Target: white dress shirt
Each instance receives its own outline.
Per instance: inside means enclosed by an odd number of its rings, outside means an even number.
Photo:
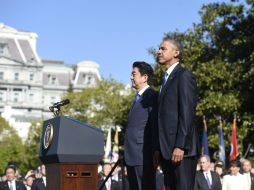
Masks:
[[[16,190],[16,184],[15,180],[11,180],[13,181],[8,181],[8,185],[11,190],[11,183],[12,185],[12,190]]]
[[[234,176],[235,175],[229,175],[231,174],[226,175],[223,177],[222,190],[248,190],[247,186],[247,182],[246,177],[243,177],[245,176],[239,173],[238,174]]]
[[[148,85],[144,87],[139,91],[138,92],[138,93],[140,96],[144,93],[147,88],[149,88],[149,85]]]
[[[178,62],[175,63],[168,68],[166,72],[167,72],[168,76],[167,74],[166,82],[169,76],[177,65],[180,63]]]

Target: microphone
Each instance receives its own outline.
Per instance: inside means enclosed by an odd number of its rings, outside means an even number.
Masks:
[[[70,103],[70,100],[68,99],[64,99],[66,100],[63,100],[59,102],[54,103],[53,105],[49,107],[50,111],[53,111],[55,109],[53,108],[58,108],[58,109],[62,106],[66,105]]]
[[[63,100],[59,102],[54,103],[53,106],[54,107],[56,108],[59,107],[66,105],[70,103],[69,99],[64,99],[66,100]]]

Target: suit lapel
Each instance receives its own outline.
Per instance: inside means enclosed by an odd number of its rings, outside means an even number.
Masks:
[[[136,109],[140,106],[140,102],[144,99],[145,99],[145,98],[150,90],[151,88],[152,87],[148,87],[143,93],[133,107],[130,111],[129,114],[129,116],[133,113],[135,109]]]
[[[171,81],[175,78],[177,73],[180,68],[182,68],[179,63],[173,70],[169,76],[164,86],[162,87],[161,92],[159,98],[159,100],[162,99],[162,98],[166,92],[168,88],[170,85]]]
[[[207,188],[208,190],[209,188],[209,187],[205,176],[203,172],[200,172],[201,175],[203,180],[202,180]],[[212,175],[212,174],[211,173],[211,175]],[[213,183],[212,182],[212,184],[213,184]],[[211,186],[212,188],[212,185]]]

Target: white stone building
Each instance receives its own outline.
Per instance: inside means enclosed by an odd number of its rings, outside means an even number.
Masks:
[[[30,32],[22,32],[0,23],[0,113],[13,127],[17,129],[19,134],[22,138],[26,138],[30,126],[30,122],[34,120],[47,119],[53,116],[49,110],[49,106],[56,102],[60,101],[63,94],[65,94],[70,87],[75,91],[80,91],[86,87],[92,86],[96,84],[96,81],[100,80],[99,66],[97,63],[90,61],[83,61],[73,65],[66,65],[63,61],[49,60],[42,60],[37,53],[36,46],[37,34]]]

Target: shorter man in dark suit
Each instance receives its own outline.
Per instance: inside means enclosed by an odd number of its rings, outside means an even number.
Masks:
[[[246,177],[247,185],[250,190],[254,190],[254,175],[252,172],[251,174],[252,165],[251,167],[251,162],[248,160],[246,159],[242,161],[243,176],[244,175]]]
[[[34,180],[32,185],[31,190],[46,190],[46,170],[45,165],[42,165],[41,167],[41,171],[42,177]]]
[[[20,181],[16,181],[15,178],[16,169],[14,165],[8,165],[5,170],[6,179],[7,179],[6,181],[2,182],[1,186],[0,187],[1,189],[0,190],[26,190],[26,189],[25,185],[21,182]]]
[[[200,166],[201,170],[196,172],[195,183],[194,190],[221,190],[222,188],[220,177],[216,172],[210,171],[210,160],[209,156],[205,155],[202,155],[200,158],[199,163],[200,161]]]
[[[153,149],[155,149],[155,145],[152,140],[156,133],[157,123],[157,92],[153,90],[150,86],[153,74],[153,69],[148,63],[144,62],[134,62],[132,68],[131,78],[132,86],[136,91],[136,96],[134,100],[129,113],[128,118],[127,124],[125,130],[124,153],[124,157],[127,168],[127,170],[130,188],[132,190],[155,190],[155,170],[153,166]]]

